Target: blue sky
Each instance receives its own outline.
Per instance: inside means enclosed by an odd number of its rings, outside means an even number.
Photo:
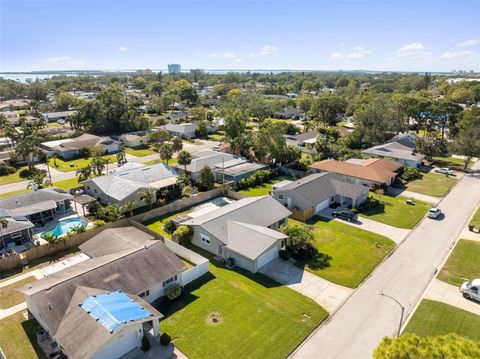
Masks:
[[[164,69],[168,63],[180,63],[183,68],[232,69],[397,70],[404,71],[446,71],[457,69],[480,71],[480,0],[439,0],[313,1],[296,0],[284,1],[241,1],[182,1],[44,0],[0,0],[0,71],[86,69],[136,69],[141,68]]]

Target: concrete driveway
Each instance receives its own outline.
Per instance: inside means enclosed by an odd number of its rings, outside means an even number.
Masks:
[[[434,279],[426,293],[424,297],[425,299],[429,299],[437,301],[454,306],[467,311],[471,312],[475,314],[480,315],[480,303],[470,300],[464,298],[458,287],[449,284],[442,281],[438,279]]]
[[[412,230],[399,228],[391,226],[372,220],[360,217],[355,221],[351,222],[335,218],[331,214],[334,209],[326,208],[318,214],[322,217],[338,221],[345,224],[379,234],[391,239],[393,241],[398,244],[402,242],[408,235]]]
[[[281,259],[275,259],[260,269],[261,273],[312,299],[319,304],[330,313],[336,310],[350,295],[355,290],[338,285],[321,278],[290,263]]]

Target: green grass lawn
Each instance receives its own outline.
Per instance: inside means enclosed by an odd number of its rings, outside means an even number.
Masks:
[[[42,350],[38,345],[36,341],[36,333],[43,328],[41,327],[35,319],[26,320],[24,316],[24,312],[19,312],[0,321],[0,346],[6,357],[10,359],[29,359],[46,358]]]
[[[123,148],[125,152],[125,153],[138,157],[142,157],[153,154],[157,153],[154,149],[148,146],[144,146],[146,147],[139,147],[135,148],[125,147]]]
[[[242,270],[229,270],[212,261],[210,265],[211,274],[207,274],[188,285],[184,294],[167,308],[159,308],[166,317],[160,324],[162,330],[172,336],[177,347],[190,358],[226,359],[231,358],[284,358],[310,334],[327,316],[327,312],[312,300],[260,274],[252,274]],[[217,317],[217,323],[212,322],[211,317]]]
[[[25,188],[25,189],[18,190],[9,192],[4,192],[0,193],[0,197],[8,197],[24,193],[28,192],[30,190]]]
[[[0,185],[2,185],[19,182],[27,180],[27,178],[24,178],[20,177],[20,174],[22,170],[27,169],[27,166],[22,167],[18,168],[16,172],[12,174],[10,174],[6,176],[0,176]]]
[[[60,188],[66,191],[72,188],[78,187],[82,185],[78,182],[78,177],[75,177],[70,179],[59,181],[53,183],[53,186],[56,187]],[[27,188],[24,189],[2,193],[1,192],[0,197],[8,197],[24,193],[31,191],[31,189]]]
[[[149,161],[142,163],[146,165],[151,165],[160,163],[164,163],[164,161],[160,159],[157,159]],[[168,161],[168,165],[171,166],[179,162],[176,156]]]
[[[407,189],[410,191],[438,197],[443,197],[448,191],[457,181],[456,177],[446,176],[441,174],[433,173],[423,173],[423,179],[415,180],[407,184]]]
[[[167,221],[176,217],[177,216],[191,212],[191,208],[186,210],[177,212],[158,218],[155,219],[145,223],[143,224],[146,226],[150,229],[158,233],[167,238],[171,238],[170,234],[164,231],[163,227]]]
[[[307,223],[314,226],[315,246],[320,253],[314,258],[298,265],[313,273],[332,282],[352,288],[357,287],[362,281],[395,246],[395,243],[386,237],[347,225],[337,221],[325,219],[321,217],[314,217]],[[298,223],[297,221],[290,219],[289,223]]]
[[[6,309],[21,303],[24,302],[24,295],[16,290],[17,289],[34,281],[36,281],[36,277],[30,276],[26,278],[6,286],[0,288],[0,309]]]
[[[443,268],[437,277],[443,281],[456,286],[460,286],[464,282],[471,279],[480,278],[480,241],[460,239],[452,252]]]
[[[472,218],[469,224],[474,226],[476,228],[480,228],[480,208],[478,208],[476,212]]]
[[[358,214],[362,217],[370,219],[389,225],[400,228],[404,228],[411,229],[422,219],[431,206],[431,205],[415,199],[415,205],[409,205],[405,203],[406,197],[399,196],[379,195],[381,194],[370,193],[371,197],[376,198],[383,202],[381,205]]]
[[[454,168],[463,169],[465,164],[464,160],[460,158],[434,156],[433,158],[435,162],[435,165],[439,167],[450,167]],[[475,162],[476,161],[471,160],[469,163],[468,167],[471,167]]]
[[[424,299],[420,304],[404,331],[404,333],[412,333],[423,337],[428,336],[447,335],[445,334],[454,333],[460,336],[475,340],[480,340],[480,316],[464,310],[442,303]]]
[[[212,141],[220,141],[218,142],[224,141],[225,137],[225,134],[213,133],[215,134],[210,134],[208,135],[208,139]]]
[[[60,158],[53,158],[53,157],[49,159],[49,165],[59,171],[63,172],[74,171],[80,168],[86,167],[90,164],[92,157],[85,158],[81,158],[69,160],[64,160]],[[116,155],[107,155],[102,157],[109,160],[113,163],[117,161]],[[73,166],[70,165],[73,164]]]
[[[252,187],[240,191],[241,194],[251,197],[262,196],[268,195],[270,193],[273,184],[280,182],[284,180],[291,180],[292,178],[284,176],[282,176],[274,179],[259,186]]]

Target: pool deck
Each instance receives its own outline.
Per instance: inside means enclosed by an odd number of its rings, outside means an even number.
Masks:
[[[91,227],[93,224],[89,223],[89,222],[84,216],[79,214],[76,212],[63,213],[65,214],[56,215],[52,221],[48,222],[45,226],[41,227],[36,227],[34,230],[34,241],[38,240],[42,244],[47,243],[41,236],[44,232],[48,232],[54,229],[60,221],[76,218],[86,223],[87,223],[87,228]]]

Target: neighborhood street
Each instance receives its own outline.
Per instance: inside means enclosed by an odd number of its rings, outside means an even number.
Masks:
[[[335,358],[339,359],[362,358],[371,358],[373,351],[383,336],[393,336],[397,334],[402,316],[401,306],[405,307],[403,323],[413,310],[441,265],[446,258],[473,211],[480,201],[480,176],[465,175],[444,199],[437,206],[445,213],[445,217],[439,220],[424,219],[397,249],[345,303],[336,313],[304,342],[290,357],[297,358]],[[480,169],[480,162],[476,162],[474,169]],[[384,296],[378,295],[383,292]]]

